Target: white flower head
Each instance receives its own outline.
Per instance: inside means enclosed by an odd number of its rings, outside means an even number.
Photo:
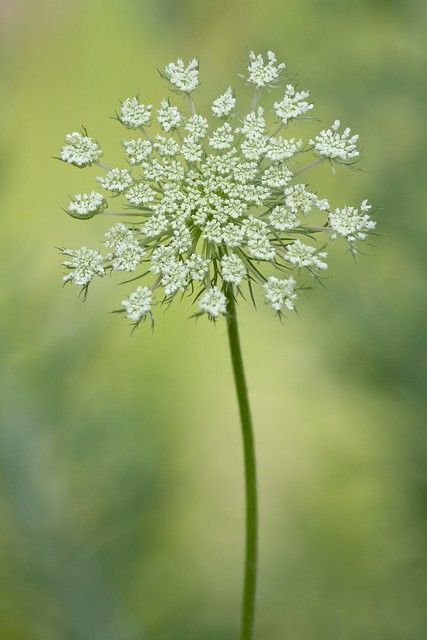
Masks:
[[[208,275],[210,260],[206,259],[202,256],[194,253],[186,260],[186,266],[189,274],[192,280],[201,281]]]
[[[296,283],[295,279],[291,277],[284,279],[280,279],[274,276],[270,276],[264,285],[266,301],[270,303],[273,309],[280,313],[284,305],[290,311],[295,310],[295,301],[297,297],[295,290]]]
[[[274,207],[268,217],[271,226],[275,229],[279,231],[289,231],[299,227],[301,223],[297,218],[296,214],[292,211],[283,206],[277,205],[279,206]]]
[[[153,297],[152,291],[147,286],[140,286],[127,298],[122,301],[122,307],[126,310],[128,318],[135,323],[139,323],[144,318],[151,313],[151,308]]]
[[[198,307],[196,315],[204,314],[212,321],[227,313],[227,300],[254,299],[255,287],[262,287],[267,301],[280,316],[284,309],[293,310],[297,291],[318,279],[327,266],[325,245],[339,236],[345,238],[352,253],[356,251],[355,243],[364,240],[375,227],[367,200],[357,207],[344,206],[331,210],[327,198],[319,198],[307,172],[325,157],[345,164],[356,159],[356,138],[337,121],[308,143],[306,138],[282,136],[279,132],[289,121],[299,118],[302,130],[305,117],[312,109],[309,92],[288,84],[272,107],[268,100],[261,104],[263,90],[276,86],[284,66],[271,51],[266,56],[250,54],[247,81],[255,87],[249,112],[244,104],[239,113],[235,92],[229,87],[213,101],[206,114],[198,111],[197,96],[191,95],[199,84],[199,67],[195,58],[187,65],[180,59],[167,65],[164,74],[174,89],[184,94],[186,104],[181,110],[163,98],[152,119],[152,106],[141,104],[137,96],[122,102],[119,118],[128,129],[141,129],[141,134],[122,143],[129,168],[110,168],[100,163],[101,149],[85,132],[68,134],[61,158],[74,166],[98,165],[105,173],[96,179],[106,194],[88,190],[73,197],[66,212],[76,218],[88,219],[102,212],[101,220],[108,220],[107,216],[119,216],[119,222],[105,232],[106,256],[92,249],[64,250],[69,271],[64,278],[86,289],[95,276],[136,272],[128,281],[141,278],[141,286],[122,302],[131,322],[137,323],[150,315],[153,298],[169,303],[186,293]]]
[[[60,156],[61,160],[80,168],[89,166],[99,161],[102,156],[102,151],[98,144],[85,134],[87,133],[82,134],[78,132],[73,132],[66,135],[65,140],[66,144],[62,148]]]
[[[126,199],[131,206],[137,207],[141,207],[144,205],[149,205],[155,202],[156,198],[156,192],[147,184],[143,182],[137,182],[126,191],[125,195]]]
[[[185,128],[189,135],[196,139],[201,139],[205,137],[208,130],[208,122],[206,118],[198,114],[194,114],[187,121]]]
[[[131,165],[138,165],[149,157],[152,151],[152,145],[150,141],[140,138],[130,140],[123,140],[123,145],[127,156]]]
[[[225,123],[213,131],[209,141],[210,146],[216,149],[221,150],[227,149],[231,148],[234,140],[233,131],[231,126],[229,123]]]
[[[303,145],[302,139],[289,138],[289,140],[281,137],[277,138],[272,137],[268,141],[267,147],[265,151],[266,157],[271,160],[278,162],[289,159],[296,155],[300,150]]]
[[[101,185],[105,189],[117,195],[122,193],[131,185],[133,181],[131,176],[128,170],[124,169],[114,168],[107,172],[105,176],[101,176],[96,179]]]
[[[308,214],[314,206],[322,210],[326,210],[329,208],[329,204],[327,200],[318,198],[317,195],[307,190],[306,185],[302,184],[295,184],[285,189],[285,204],[294,213],[302,212],[304,214]]]
[[[223,292],[214,286],[203,293],[199,300],[199,306],[202,312],[207,313],[212,319],[216,319],[222,314],[226,314],[226,297]]]
[[[297,267],[305,267],[323,270],[327,269],[327,263],[322,260],[328,256],[327,252],[318,252],[315,247],[308,245],[298,239],[286,247],[286,251],[284,255],[285,259]]]
[[[104,262],[104,258],[98,251],[84,247],[78,249],[63,249],[62,252],[65,256],[69,256],[72,260],[66,260],[63,264],[71,271],[62,278],[64,282],[72,281],[77,285],[81,287],[86,287],[91,281],[95,275],[102,277],[105,273]]]
[[[246,268],[242,260],[237,256],[237,255],[233,254],[224,256],[221,260],[221,270],[223,279],[225,282],[232,283],[236,285],[240,284],[246,275]]]
[[[145,105],[139,102],[138,97],[132,97],[124,100],[121,104],[120,114],[118,116],[121,123],[129,129],[135,129],[150,124],[152,105]]]
[[[159,155],[167,157],[171,157],[176,155],[180,148],[178,142],[171,137],[168,138],[164,136],[157,135],[154,142],[154,147]]]
[[[353,243],[358,240],[362,241],[366,239],[367,235],[374,230],[376,226],[376,222],[372,220],[369,213],[371,206],[365,199],[361,204],[359,209],[354,207],[349,206],[341,208],[337,208],[329,214],[329,223],[334,233],[330,236],[334,239],[339,235],[345,238],[349,243]]]
[[[268,51],[265,60],[262,54],[256,55],[252,50],[249,54],[249,61],[247,81],[253,84],[258,88],[269,87],[273,86],[278,80],[280,76],[280,72],[287,66],[283,63],[278,64],[276,56],[272,51]]]
[[[341,120],[336,120],[329,129],[322,130],[316,137],[308,142],[314,146],[314,150],[321,156],[334,160],[350,161],[359,156],[359,152],[357,148],[357,144],[359,137],[358,135],[351,135],[351,129],[347,127],[340,134]]]
[[[101,212],[106,208],[107,203],[103,195],[95,191],[91,191],[90,193],[77,194],[72,198],[67,211],[71,216],[79,219],[88,219]]]
[[[203,148],[196,138],[190,136],[185,137],[181,146],[181,153],[184,158],[189,162],[201,162],[203,155]]]
[[[117,271],[134,271],[139,264],[145,252],[131,230],[124,223],[118,223],[105,234],[106,240],[104,245],[112,250],[108,257],[112,262],[113,269]]]
[[[177,128],[180,124],[182,120],[181,114],[179,110],[176,106],[171,106],[167,100],[163,98],[160,108],[157,112],[157,119],[160,125],[164,132],[168,132],[172,130]]]
[[[236,106],[236,99],[230,86],[227,90],[216,99],[214,101],[211,108],[214,116],[218,118],[223,118],[229,116]]]
[[[167,64],[164,69],[164,75],[176,89],[185,93],[191,93],[198,86],[199,80],[199,65],[197,59],[192,59],[186,67],[181,57],[177,61]]]
[[[309,91],[298,91],[291,85],[287,85],[286,91],[284,96],[281,100],[274,103],[275,112],[278,118],[286,125],[291,120],[304,115],[313,108],[313,104],[306,101],[310,94]]]

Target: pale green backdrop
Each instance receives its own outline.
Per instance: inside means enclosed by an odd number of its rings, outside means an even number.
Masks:
[[[247,51],[273,49],[286,60],[291,77],[312,90],[317,114],[326,124],[338,116],[361,134],[363,173],[318,171],[315,178],[336,205],[369,197],[379,211],[379,240],[355,263],[336,245],[326,289],[316,289],[300,303],[299,312],[282,326],[268,309],[240,308],[241,329],[256,424],[262,516],[257,640],[422,640],[427,632],[427,419],[426,113],[427,83],[425,45],[427,6],[418,0],[215,0],[38,0],[1,1],[0,220],[1,227],[0,398],[0,638],[11,640],[230,640],[236,638],[242,562],[243,495],[240,442],[224,324],[189,320],[190,307],[177,304],[158,319],[153,335],[145,326],[130,338],[128,325],[110,313],[123,292],[106,280],[93,287],[85,304],[80,303],[72,286],[62,290],[60,258],[55,247],[97,243],[106,227],[105,219],[80,224],[61,212],[71,194],[90,186],[97,171],[80,172],[54,160],[66,132],[85,124],[113,158],[120,153],[120,130],[110,117],[121,98],[138,93],[157,103],[167,88],[155,70],[179,56],[200,58],[204,104],[231,83],[237,87]]]

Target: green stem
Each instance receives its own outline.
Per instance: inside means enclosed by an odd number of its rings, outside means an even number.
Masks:
[[[227,316],[228,336],[236,390],[239,408],[243,443],[245,478],[246,508],[246,540],[241,621],[240,640],[252,640],[253,636],[257,572],[258,517],[255,449],[252,422],[238,329],[235,300],[230,286],[227,292],[228,311]]]

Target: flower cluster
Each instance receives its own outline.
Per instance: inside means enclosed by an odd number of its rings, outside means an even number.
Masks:
[[[359,154],[356,137],[348,128],[341,130],[339,120],[307,142],[285,131],[298,119],[305,119],[313,108],[308,92],[286,84],[281,98],[275,102],[271,116],[257,103],[263,92],[277,86],[285,67],[271,51],[265,56],[250,52],[245,80],[256,89],[249,111],[236,115],[237,99],[231,86],[214,100],[206,117],[197,111],[193,94],[199,83],[199,65],[195,59],[186,64],[180,59],[167,65],[162,74],[174,91],[184,95],[188,103],[188,112],[164,98],[158,108],[141,103],[136,96],[122,101],[117,118],[127,130],[138,130],[139,136],[122,140],[128,167],[108,167],[100,163],[101,149],[85,130],[67,135],[59,158],[78,167],[95,165],[103,172],[96,179],[105,194],[94,191],[74,195],[66,211],[73,218],[86,219],[96,216],[119,215],[121,220],[105,233],[103,252],[87,248],[63,250],[67,272],[63,281],[72,282],[86,290],[92,280],[112,272],[137,273],[129,279],[144,281],[122,301],[121,311],[135,324],[151,316],[154,304],[168,303],[177,295],[188,293],[197,305],[195,315],[205,314],[213,320],[227,313],[229,297],[253,297],[259,284],[265,299],[278,315],[294,310],[298,293],[308,279],[319,279],[327,267],[326,239],[344,238],[353,253],[375,228],[366,199],[358,208],[350,206],[332,209],[327,199],[318,195],[301,175],[317,163],[349,165]],[[121,206],[109,211],[108,197],[123,200]]]

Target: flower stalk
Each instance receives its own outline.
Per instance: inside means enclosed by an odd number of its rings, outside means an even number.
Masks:
[[[258,544],[258,514],[255,447],[252,421],[240,342],[237,320],[236,306],[232,290],[228,287],[227,294],[227,322],[229,345],[240,417],[244,459],[245,490],[246,508],[246,530],[244,571],[242,605],[241,614],[240,640],[252,640],[254,625],[257,574]]]

